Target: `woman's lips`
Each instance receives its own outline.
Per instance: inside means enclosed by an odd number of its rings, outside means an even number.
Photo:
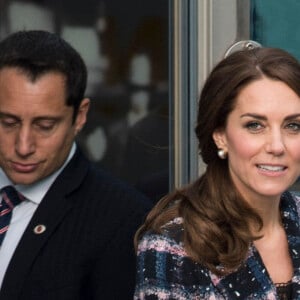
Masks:
[[[286,170],[286,167],[281,165],[273,165],[262,164],[258,165],[258,168],[268,171],[275,172],[280,172],[284,170],[285,168]]]
[[[259,171],[261,174],[273,177],[281,176],[285,174],[286,174],[288,168],[286,166],[282,165],[276,165],[262,164],[258,164],[257,167]]]

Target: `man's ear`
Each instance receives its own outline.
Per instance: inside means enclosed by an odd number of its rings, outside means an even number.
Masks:
[[[213,139],[218,149],[221,149],[227,152],[227,141],[224,129],[216,129],[213,133]]]
[[[78,112],[75,121],[75,130],[76,134],[82,129],[85,124],[87,120],[87,115],[89,110],[90,104],[90,99],[88,98],[84,98],[81,102],[79,108],[78,107]]]

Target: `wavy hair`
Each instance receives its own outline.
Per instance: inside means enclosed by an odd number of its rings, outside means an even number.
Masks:
[[[176,217],[182,217],[184,230],[183,240],[186,251],[191,258],[205,266],[213,272],[219,275],[223,275],[237,268],[245,260],[250,243],[259,238],[251,233],[254,225],[258,230],[262,228],[263,222],[260,216],[243,198],[236,188],[230,176],[227,160],[220,159],[217,154],[217,148],[213,139],[213,132],[218,129],[225,128],[229,113],[234,109],[237,96],[245,86],[264,77],[284,82],[300,96],[300,66],[298,60],[283,50],[274,48],[254,48],[256,49],[238,51],[225,58],[215,66],[206,81],[201,93],[198,108],[197,126],[195,132],[198,139],[199,153],[207,166],[204,174],[194,182],[168,195],[159,201],[149,214],[145,222],[136,233],[135,240],[135,246],[144,233],[149,230],[160,233],[164,224]]]

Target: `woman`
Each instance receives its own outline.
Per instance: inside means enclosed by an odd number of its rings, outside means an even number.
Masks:
[[[300,299],[300,198],[286,190],[294,184],[300,173],[300,66],[298,61],[283,50],[271,48],[256,48],[233,53],[218,64],[210,74],[201,93],[196,130],[201,157],[207,165],[205,173],[195,182],[163,198],[151,211],[144,224],[136,234],[137,258],[138,266],[135,299]]]

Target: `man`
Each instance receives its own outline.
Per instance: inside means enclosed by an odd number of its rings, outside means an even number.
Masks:
[[[12,211],[12,216],[0,248],[0,300],[7,300],[43,300],[132,299],[135,275],[135,258],[132,239],[135,232],[141,223],[149,207],[147,199],[101,171],[96,171],[83,156],[74,141],[77,134],[85,124],[90,101],[84,97],[87,75],[84,63],[78,53],[67,43],[55,34],[42,31],[21,31],[13,34],[0,42],[0,190],[3,198],[9,198],[2,188],[8,185],[15,187],[23,199]]]

